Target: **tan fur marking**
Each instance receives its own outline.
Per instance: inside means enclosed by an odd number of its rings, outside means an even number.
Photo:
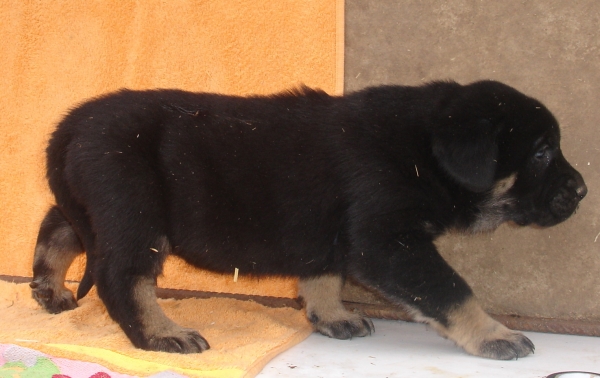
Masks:
[[[508,219],[507,218],[506,207],[510,207],[513,203],[513,199],[506,194],[513,186],[518,176],[514,174],[506,178],[496,182],[490,193],[488,198],[481,204],[480,209],[481,213],[471,227],[467,230],[472,233],[479,233],[493,231]]]
[[[326,275],[315,278],[299,280],[298,287],[298,294],[305,299],[307,313],[315,312],[319,316],[320,320],[325,322],[346,319],[350,318],[354,315],[346,310],[341,302],[341,297],[342,281],[339,276]]]
[[[300,279],[298,283],[298,293],[305,301],[306,312],[308,317],[319,332],[330,337],[339,338],[349,338],[353,336],[365,336],[371,333],[374,328],[370,320],[362,317],[360,314],[349,312],[343,305],[341,299],[341,293],[343,282],[340,276],[334,275],[323,275],[323,276],[307,279]],[[350,324],[351,335],[339,330],[338,325],[344,323]],[[315,314],[318,320],[315,322],[311,318]]]
[[[134,289],[134,298],[139,309],[143,326],[143,332],[147,337],[160,336],[170,336],[182,332],[183,329],[167,317],[158,304],[155,289],[154,280],[145,278],[139,280]]]
[[[440,335],[453,341],[467,352],[474,355],[490,358],[496,358],[505,359],[505,357],[491,354],[482,348],[486,343],[498,340],[505,340],[519,346],[523,343],[524,336],[520,333],[509,329],[490,317],[480,306],[473,297],[448,314],[449,327],[445,327],[435,320],[423,317],[420,320],[425,322],[433,327]],[[523,356],[530,353],[530,351],[523,350],[519,356]]]
[[[182,327],[178,325],[166,316],[157,302],[155,291],[155,283],[153,279],[149,278],[140,278],[134,288],[134,300],[139,311],[138,318],[141,322],[140,330],[144,339],[144,349],[184,353],[197,353],[210,348],[209,344],[196,330]]]
[[[43,263],[48,269],[48,275],[34,277],[39,290],[51,290],[56,297],[56,301],[62,300],[75,302],[72,292],[65,287],[64,284],[67,272],[75,258],[82,251],[76,250],[65,249],[65,240],[76,237],[70,225],[55,230],[47,243],[40,243],[35,246],[34,259],[34,264],[43,261]]]
[[[496,182],[492,190],[492,197],[497,197],[502,196],[508,192],[513,186],[515,183],[517,178],[517,174],[515,173],[504,179],[500,180]]]
[[[46,266],[52,270],[52,276],[46,278],[54,284],[62,288],[68,269],[76,257],[82,251],[76,250],[69,250],[63,249],[64,240],[66,239],[75,237],[70,226],[62,227],[54,231],[47,245],[45,244],[39,244],[35,246],[34,262],[43,261]]]
[[[509,339],[514,332],[510,330],[490,317],[479,305],[475,299],[469,299],[466,303],[450,313],[448,318],[450,325],[447,329],[442,327],[440,330],[442,335],[454,341],[468,352],[475,355],[479,355],[480,347],[484,341],[496,339]]]
[[[34,264],[34,275],[33,280],[30,284],[33,298],[45,309],[51,313],[57,313],[77,307],[77,302],[72,292],[65,287],[64,283],[68,269],[77,255],[83,252],[78,245],[78,241],[73,229],[67,225],[54,229],[48,240],[39,242],[35,245]]]

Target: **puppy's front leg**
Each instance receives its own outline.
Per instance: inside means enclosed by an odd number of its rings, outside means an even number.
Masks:
[[[485,313],[475,299],[472,296],[447,312],[447,324],[442,324],[433,320],[423,319],[437,330],[439,334],[454,341],[469,353],[475,355],[488,358],[504,360],[516,359],[534,352],[534,344],[520,332],[512,331],[493,319]]]
[[[353,252],[350,267],[350,273],[367,285],[377,290],[390,300],[409,309],[416,320],[429,324],[443,336],[452,340],[470,354],[488,358],[507,360],[526,356],[534,351],[534,345],[528,338],[518,332],[510,330],[487,315],[478,304],[467,284],[440,256],[431,240],[405,234],[396,236],[383,243],[368,242],[366,238],[358,245],[358,249]]]
[[[120,326],[136,347],[147,350],[177,353],[197,353],[209,349],[209,344],[196,330],[181,327],[167,317],[158,304],[155,292],[156,286],[156,276],[169,249],[169,245],[166,237],[160,237],[153,243],[139,246],[133,250],[142,252],[135,255],[130,251],[124,249],[118,254],[104,249],[102,258],[97,259],[96,280],[99,295],[103,301],[110,315]],[[101,246],[106,245],[99,237]]]
[[[125,330],[132,341],[139,343],[138,347],[148,350],[162,351],[180,353],[196,353],[209,349],[209,344],[196,330],[181,327],[167,317],[158,304],[155,292],[155,284],[154,280],[144,278],[140,278],[135,285],[132,298],[138,309],[137,320],[139,320],[139,330]]]

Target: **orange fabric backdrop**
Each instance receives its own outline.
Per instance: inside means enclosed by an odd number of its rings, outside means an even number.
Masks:
[[[30,276],[34,245],[40,221],[53,201],[44,177],[44,151],[48,136],[60,118],[71,107],[84,99],[123,87],[138,89],[164,87],[235,94],[270,93],[286,89],[302,83],[333,93],[341,93],[343,76],[343,1],[319,0],[268,1],[264,0],[192,0],[127,2],[114,0],[78,2],[49,0],[36,2],[13,0],[0,4],[0,159],[0,233],[2,240],[0,274]],[[237,284],[232,282],[233,272],[226,277],[196,270],[173,258],[168,261],[160,286],[186,289],[283,296],[295,296],[294,280],[283,279],[250,280],[241,276]],[[68,279],[78,279],[81,275],[83,259],[79,259],[69,272]]]

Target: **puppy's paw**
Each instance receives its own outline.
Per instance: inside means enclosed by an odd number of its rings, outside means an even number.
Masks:
[[[371,320],[355,314],[350,314],[345,318],[333,320],[325,321],[319,318],[320,317],[313,312],[308,318],[318,332],[329,337],[339,339],[350,339],[353,337],[362,337],[370,335],[374,330],[374,326]]]
[[[173,332],[169,334],[162,334],[150,336],[145,344],[141,347],[146,350],[185,354],[196,353],[200,353],[210,348],[208,343],[196,330],[178,327],[178,329],[172,329]]]
[[[299,297],[304,301],[307,317],[317,331],[332,338],[341,339],[350,339],[353,337],[361,337],[369,335],[375,330],[372,321],[356,313],[349,312],[342,303],[341,298],[341,293],[343,281],[340,275],[323,275],[299,280]]]
[[[486,340],[481,343],[479,350],[478,355],[483,357],[501,360],[508,360],[517,359],[528,355],[534,353],[535,348],[534,345],[529,338],[518,332],[513,331],[501,338],[490,340]]]
[[[502,360],[518,359],[534,352],[534,345],[528,338],[521,333],[509,329],[492,318],[484,312],[474,299],[469,299],[460,306],[454,308],[448,315],[449,326],[445,326],[433,320],[426,321],[436,328],[441,335],[452,340],[470,354],[486,358]]]
[[[72,292],[65,287],[59,287],[51,285],[46,281],[42,280],[35,280],[30,283],[30,287],[32,288],[32,296],[48,313],[57,314],[67,310],[71,310],[77,307],[77,302]]]

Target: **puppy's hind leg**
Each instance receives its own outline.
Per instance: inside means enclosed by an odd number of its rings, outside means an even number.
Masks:
[[[338,275],[323,275],[318,277],[304,278],[300,279],[298,285],[298,292],[305,304],[307,317],[317,331],[332,338],[343,339],[348,339],[370,335],[375,330],[371,320],[360,315],[346,310],[341,301],[341,292],[343,284],[342,278]]]
[[[33,298],[45,309],[51,313],[58,313],[78,307],[72,292],[64,286],[65,277],[68,269],[77,255],[83,253],[82,245],[74,230],[56,205],[50,209],[41,224],[35,249],[33,268],[33,279],[30,284]]]

